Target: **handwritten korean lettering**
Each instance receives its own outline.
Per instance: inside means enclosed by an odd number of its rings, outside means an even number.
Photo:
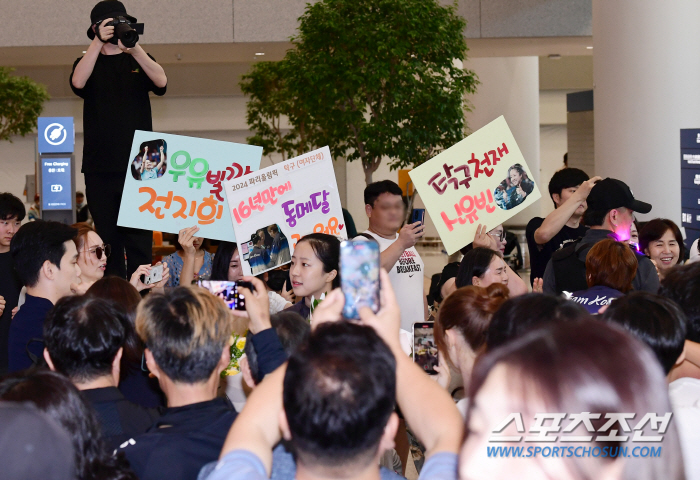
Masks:
[[[262,211],[264,210],[266,204],[276,204],[278,200],[275,195],[280,196],[286,192],[291,190],[292,186],[290,181],[286,182],[286,183],[276,187],[272,186],[249,197],[247,201],[243,200],[239,203],[238,207],[232,209],[232,213],[237,223],[240,224],[251,215],[253,210]],[[252,184],[252,177],[250,180]]]
[[[226,167],[226,169],[218,172],[208,171],[206,175],[206,179],[209,184],[213,185],[213,189],[209,192],[217,197],[216,198],[223,203],[224,199],[221,195],[222,188],[221,181],[228,180],[252,173],[250,166],[245,166],[245,171],[240,164],[233,162],[230,167]]]
[[[459,200],[454,206],[458,217],[453,220],[449,218],[446,212],[441,212],[441,217],[450,232],[453,231],[455,223],[465,224],[468,219],[471,225],[479,220],[478,214],[478,210],[484,210],[488,213],[492,213],[495,211],[494,200],[492,193],[489,189],[474,196],[466,195]]]
[[[285,215],[287,216],[286,221],[289,226],[292,227],[296,226],[297,220],[302,218],[306,215],[320,209],[325,214],[329,213],[330,209],[330,205],[327,199],[329,192],[323,189],[321,192],[317,192],[310,195],[309,201],[296,203],[292,200],[282,203],[282,205]]]
[[[471,178],[469,167],[466,165],[462,165],[457,167],[449,166],[445,163],[443,167],[446,176],[442,176],[442,172],[438,172],[428,180],[428,185],[431,185],[439,195],[442,195],[446,190],[449,184],[453,185],[454,189],[457,190],[460,184],[469,189]],[[465,178],[461,181],[456,177],[452,177],[452,169],[456,172],[461,171]]]
[[[190,154],[183,149],[174,153],[170,161],[171,163],[168,171],[173,177],[173,182],[177,182],[179,177],[183,175],[189,174],[186,178],[189,183],[189,188],[193,188],[195,184],[197,189],[200,189],[205,177],[209,171],[209,165],[206,159],[200,158],[191,159]],[[178,157],[184,157],[184,161],[178,162]]]
[[[174,195],[174,191],[169,191],[166,196],[158,196],[154,188],[148,187],[139,187],[139,193],[147,193],[150,197],[148,201],[139,207],[140,212],[148,211],[154,215],[157,219],[161,219],[165,218],[164,210],[169,212],[174,203],[179,204],[179,208],[172,214],[173,218],[181,218],[186,219],[192,217],[196,217],[199,224],[204,225],[212,224],[216,219],[221,219],[223,212],[223,205],[218,202],[212,195],[202,198],[200,203],[193,199],[189,204],[189,212],[188,209],[188,202],[184,197]],[[162,202],[163,205],[154,207],[155,202]]]

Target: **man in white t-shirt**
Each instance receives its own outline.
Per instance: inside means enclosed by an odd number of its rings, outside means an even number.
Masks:
[[[369,229],[365,233],[373,237],[379,244],[381,255],[381,267],[387,270],[401,310],[401,329],[411,332],[414,323],[425,321],[428,315],[427,303],[424,293],[424,264],[414,245],[423,235],[424,224],[418,222],[401,226],[405,217],[405,206],[400,187],[389,179],[368,185],[364,192],[365,210],[369,220]]]

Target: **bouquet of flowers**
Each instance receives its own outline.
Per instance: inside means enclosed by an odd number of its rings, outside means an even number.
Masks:
[[[315,299],[315,298],[312,294],[310,305],[310,314],[309,321],[310,321],[314,311],[319,304],[325,299],[325,293],[326,292],[322,293],[319,299]]]
[[[240,373],[239,360],[243,355],[246,341],[246,337],[232,333],[230,340],[230,351],[231,355],[229,363],[226,369],[222,372],[222,376],[231,376]]]

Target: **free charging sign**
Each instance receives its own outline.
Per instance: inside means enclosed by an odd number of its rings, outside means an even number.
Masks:
[[[71,168],[72,158],[41,157],[42,201],[42,210],[71,210],[73,207],[73,198],[71,184],[72,175]]]
[[[75,141],[74,125],[74,121],[73,117],[39,117],[37,130],[38,138],[38,154],[53,153],[73,153]]]

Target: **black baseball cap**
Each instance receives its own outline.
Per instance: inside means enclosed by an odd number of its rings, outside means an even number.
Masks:
[[[587,199],[587,203],[588,209],[595,211],[609,211],[617,208],[624,207],[636,212],[644,214],[648,213],[652,210],[652,205],[635,199],[631,189],[623,182],[619,180],[611,178],[605,178],[595,184],[591,190]]]
[[[92,40],[95,36],[92,26],[97,22],[109,18],[115,18],[121,16],[125,17],[132,23],[136,23],[137,19],[134,17],[127,14],[126,9],[122,2],[118,0],[102,0],[94,6],[90,14],[91,24],[87,31],[87,36]]]

